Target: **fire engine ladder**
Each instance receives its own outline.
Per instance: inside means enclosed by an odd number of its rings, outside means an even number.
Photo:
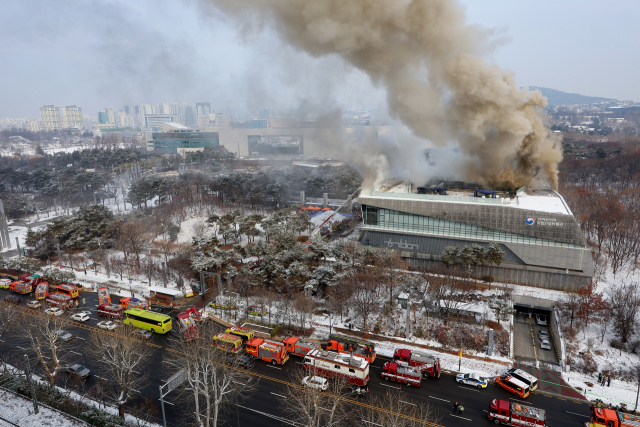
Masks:
[[[322,227],[337,213],[350,201],[360,192],[361,188],[360,186],[359,188],[342,203],[326,220],[311,233],[310,238],[311,239],[318,235],[319,234]]]

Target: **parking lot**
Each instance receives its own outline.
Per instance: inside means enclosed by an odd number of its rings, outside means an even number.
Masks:
[[[554,364],[558,364],[559,362],[551,335],[550,330],[548,326],[542,326],[537,324],[535,314],[530,319],[527,313],[520,312],[514,315],[514,356],[518,356],[522,358],[541,361]],[[541,341],[539,335],[539,331],[546,331],[549,335],[551,350],[545,350],[540,347]],[[541,315],[548,321],[548,316]]]

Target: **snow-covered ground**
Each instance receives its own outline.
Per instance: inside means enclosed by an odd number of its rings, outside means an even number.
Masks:
[[[22,427],[69,427],[88,426],[89,424],[75,420],[63,414],[39,404],[39,413],[35,414],[32,400],[14,394],[0,389],[0,398],[3,402],[0,406],[0,417]],[[0,426],[5,427],[10,427],[11,425],[0,419]]]

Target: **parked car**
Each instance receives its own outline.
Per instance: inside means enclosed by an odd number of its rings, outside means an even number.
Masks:
[[[40,301],[35,300],[27,302],[27,307],[35,309],[38,308],[39,308],[43,305],[39,302]]]
[[[550,338],[548,331],[540,330],[538,334],[541,341],[544,340],[549,340]]]
[[[63,330],[60,330],[56,332],[56,333],[60,339],[66,342],[70,341],[73,337],[72,334],[67,332]]]
[[[143,339],[150,339],[153,335],[151,331],[142,329],[138,329],[140,330],[135,331],[135,335]]]
[[[540,347],[542,349],[547,350],[551,350],[550,342],[547,340],[541,340]]]
[[[456,375],[456,381],[461,384],[470,385],[479,388],[486,388],[488,383],[487,379],[483,377],[476,373],[461,373]]]
[[[547,326],[546,316],[545,316],[537,314],[535,316],[537,325],[542,326]]]
[[[65,372],[70,375],[76,375],[80,377],[85,378],[89,377],[91,374],[90,370],[84,366],[78,364],[74,364],[65,368]]]
[[[18,305],[21,304],[21,298],[17,296],[13,295],[6,295],[4,299],[5,302]]]
[[[59,316],[63,314],[63,310],[57,307],[53,307],[46,309],[45,312],[50,315]]]
[[[71,318],[72,319],[76,321],[83,322],[87,321],[90,319],[87,313],[83,312],[81,313],[77,313],[72,315]]]
[[[235,366],[246,369],[250,369],[254,367],[254,362],[252,358],[248,356],[242,355],[241,355],[237,357],[228,357],[225,362],[229,365]]]
[[[116,329],[117,325],[115,322],[111,321],[102,321],[97,324],[97,325],[99,328],[107,330],[112,330]]]
[[[328,380],[325,378],[317,376],[307,376],[302,379],[302,384],[307,387],[311,388],[325,391],[328,387]]]

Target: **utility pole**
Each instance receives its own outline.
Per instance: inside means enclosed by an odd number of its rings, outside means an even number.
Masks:
[[[30,370],[30,365],[28,355],[25,354],[24,357],[25,357],[26,367],[26,375],[29,385],[32,397],[34,408],[35,415],[39,413],[39,409],[37,404],[37,400],[34,388]]]

